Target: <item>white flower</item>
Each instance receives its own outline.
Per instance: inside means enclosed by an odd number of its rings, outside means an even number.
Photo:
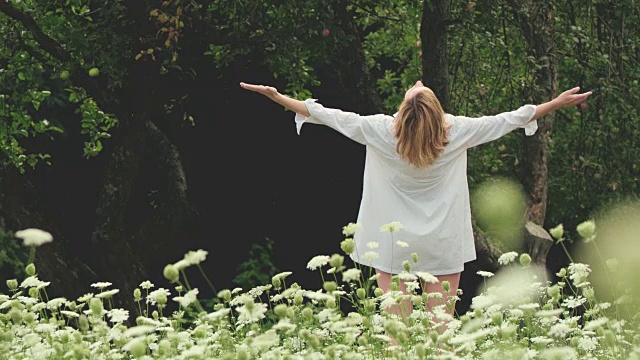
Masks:
[[[80,316],[78,313],[66,310],[61,310],[60,313],[66,316],[72,318],[70,317],[76,318]]]
[[[517,258],[518,254],[517,252],[508,252],[503,254],[499,257],[498,262],[501,265],[507,265],[511,263]]]
[[[540,307],[540,304],[536,303],[528,303],[519,305],[518,304],[518,308],[522,310],[534,310]]]
[[[196,288],[195,288],[190,291],[189,291],[183,295],[185,296],[178,297],[174,297],[173,300],[179,302],[182,307],[187,307],[193,303],[197,300],[197,295],[200,291]]]
[[[199,264],[204,261],[205,261],[208,253],[207,251],[200,249],[196,251],[190,251],[186,254],[184,256],[184,260],[190,265],[195,265]]]
[[[251,348],[256,347],[255,348],[264,350],[272,347],[280,343],[280,338],[278,334],[277,334],[275,330],[269,330],[253,338],[253,342],[251,344]]]
[[[397,299],[401,297],[403,293],[399,291],[389,291],[381,296],[380,307],[384,309],[392,306],[398,304],[398,303]]]
[[[407,281],[414,281],[418,279],[418,277],[417,276],[410,273],[404,272],[402,273],[400,273],[397,275],[400,280]]]
[[[472,303],[470,307],[473,309],[482,309],[487,308],[495,304],[495,300],[493,296],[485,295],[479,295],[472,298]]]
[[[366,244],[367,247],[371,249],[375,249],[379,247],[379,243],[374,241],[371,241]]]
[[[223,318],[227,316],[231,311],[231,309],[227,308],[222,308],[222,309],[215,311],[216,312],[206,314],[201,317],[205,320],[213,322]]]
[[[166,297],[170,296],[170,291],[166,289],[162,288],[160,288],[156,290],[149,293],[145,301],[149,304],[154,305],[157,303],[157,299],[160,295],[164,294]]]
[[[34,305],[30,308],[30,311],[34,313],[37,313],[46,308],[46,304],[41,302]]]
[[[314,257],[307,263],[307,268],[311,270],[315,270],[329,263],[330,259],[330,257],[325,255],[319,255]]]
[[[302,291],[302,295],[312,300],[318,301],[322,301],[333,300],[336,298],[334,296],[330,295],[317,291],[317,292],[305,290],[306,291]]]
[[[494,276],[494,273],[486,271],[478,271],[477,274],[483,277],[488,278]]]
[[[121,290],[117,289],[113,289],[111,290],[105,291],[100,293],[95,296],[97,298],[109,298],[116,294]]]
[[[571,360],[578,359],[578,354],[576,350],[568,346],[563,347],[557,347],[547,348],[540,351],[539,356],[540,359],[556,359]]]
[[[587,243],[591,241],[595,238],[595,230],[596,226],[594,221],[593,220],[589,220],[582,223],[578,225],[576,229],[578,233],[582,236]]]
[[[400,222],[394,221],[387,224],[381,226],[380,231],[383,232],[394,232],[398,231],[403,228],[403,226]]]
[[[90,300],[90,299],[94,297],[94,294],[92,293],[88,293],[82,296],[77,299],[78,302],[86,302]]]
[[[134,338],[140,336],[145,335],[152,332],[156,329],[156,327],[151,325],[138,325],[140,326],[135,326],[130,328],[126,330],[123,334],[125,337],[130,337]]]
[[[564,338],[568,334],[569,334],[572,330],[570,326],[564,323],[560,323],[553,325],[550,329],[548,335],[552,337],[560,338]]]
[[[542,336],[538,336],[530,339],[531,342],[535,344],[539,344],[546,345],[553,342],[553,340],[548,338],[549,337]]]
[[[237,307],[236,309],[238,313],[237,324],[246,324],[256,322],[264,318],[267,311],[267,305],[263,303],[253,303],[248,306],[246,302],[245,305]]]
[[[107,314],[107,315],[110,319],[112,323],[121,323],[129,319],[129,311],[127,310],[117,308],[110,310]]]
[[[112,283],[108,282],[99,282],[91,284],[91,287],[100,288],[98,289],[103,289],[112,285]]]
[[[176,269],[176,270],[180,271],[191,265],[187,260],[183,259],[173,264],[173,265]]]
[[[263,285],[255,287],[248,291],[247,293],[255,298],[260,296],[266,291],[270,290],[272,287],[271,283],[267,285]]]
[[[429,283],[438,283],[439,281],[436,277],[427,272],[418,271],[416,274],[422,281]]]
[[[406,283],[405,281],[406,292],[410,294],[415,292],[419,287],[420,286],[418,282],[416,281],[407,281]]]
[[[15,232],[15,236],[23,240],[23,246],[32,246],[37,247],[54,240],[51,234],[45,231],[38,229],[33,228],[29,228]]]
[[[482,338],[494,331],[494,329],[490,328],[484,328],[486,329],[481,329],[472,333],[464,334],[460,334],[453,338],[449,340],[449,343],[454,344],[464,344],[469,342],[473,342],[477,339]]]
[[[200,358],[204,355],[205,355],[206,348],[203,346],[199,345],[195,345],[182,352],[181,357],[183,359]]]
[[[277,280],[282,280],[291,275],[293,273],[289,271],[285,272],[282,272],[273,276],[272,278],[272,282],[276,281]]]
[[[34,330],[39,333],[43,333],[48,334],[52,333],[56,330],[58,330],[58,328],[57,324],[45,323],[39,323],[35,328]]]
[[[578,286],[585,282],[587,277],[591,271],[589,265],[580,263],[571,263],[568,267],[569,274],[570,274],[569,278],[573,281],[574,285]]]
[[[361,274],[361,270],[355,268],[351,268],[343,272],[342,277],[343,275],[343,281],[346,282],[355,281],[359,278]]]
[[[343,229],[342,233],[346,236],[350,236],[356,233],[361,227],[359,224],[355,223],[349,223],[349,224],[343,227]]]
[[[561,315],[564,310],[560,308],[559,309],[545,310],[536,311],[534,315],[538,317],[543,317],[541,318],[550,317],[557,317]]]
[[[583,351],[586,352],[590,352],[594,351],[597,347],[597,341],[595,338],[589,337],[581,337],[578,341],[578,349]]]
[[[276,324],[272,326],[272,329],[277,330],[283,331],[285,333],[292,333],[297,327],[296,325],[291,323],[290,321],[286,319],[282,319]]]
[[[397,242],[396,240],[396,244],[399,246],[404,248],[409,247],[409,244],[403,241],[398,240]]]
[[[365,260],[370,261],[378,258],[379,256],[380,255],[376,252],[372,251],[366,251],[363,256]]]
[[[617,272],[620,264],[618,259],[614,258],[609,258],[611,259],[607,259],[605,263],[610,272]]]
[[[583,329],[586,330],[594,330],[606,324],[609,320],[609,319],[605,317],[601,317],[601,318],[590,321],[586,323]]]
[[[23,280],[23,281],[20,285],[21,288],[29,288],[34,287],[38,289],[42,289],[42,288],[47,286],[51,283],[49,282],[45,282],[41,281],[36,277],[38,276],[31,276]]]
[[[52,309],[56,309],[67,303],[67,299],[63,297],[59,297],[51,300],[47,302],[47,309],[52,310]]]
[[[154,284],[147,280],[147,281],[142,282],[139,286],[143,289],[147,289],[147,290],[154,287]]]

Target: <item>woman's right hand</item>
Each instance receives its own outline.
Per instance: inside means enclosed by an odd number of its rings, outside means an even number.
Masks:
[[[306,106],[302,101],[294,99],[279,93],[276,88],[269,86],[250,84],[248,84],[240,81],[240,86],[245,89],[256,92],[265,96],[277,103],[282,105],[286,108],[297,113],[307,117],[311,116]]]
[[[271,99],[273,99],[279,94],[276,88],[269,86],[250,84],[246,84],[248,83],[241,82],[240,85],[242,88],[259,93],[268,97]]]

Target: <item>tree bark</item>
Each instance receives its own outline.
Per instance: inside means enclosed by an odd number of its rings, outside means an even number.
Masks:
[[[450,19],[449,20],[451,0],[424,0],[420,34],[422,55],[422,60],[423,83],[434,91],[445,111],[450,111],[449,86],[448,49],[447,30]]]
[[[526,40],[528,47],[528,52],[536,59],[536,66],[532,69],[535,81],[525,95],[532,103],[542,103],[550,100],[557,95],[557,62],[554,50],[553,33],[553,10],[549,1],[511,0],[510,3],[516,20]],[[523,171],[524,183],[527,194],[527,209],[526,216],[528,220],[543,227],[546,214],[548,187],[548,173],[547,164],[549,153],[549,135],[554,118],[553,112],[538,120],[539,128],[535,135],[524,138]],[[549,240],[539,237],[528,237],[527,246],[530,253],[537,249],[532,257],[533,263],[544,264],[551,244],[538,244]]]
[[[362,33],[353,20],[354,16],[347,8],[348,1],[343,0],[339,0],[334,3],[334,9],[336,17],[341,24],[341,27],[352,40],[347,44],[339,47],[338,52],[336,52],[333,63],[337,66],[338,79],[344,90],[350,97],[358,112],[371,114],[383,112],[382,100],[376,89],[375,82],[367,66],[362,41]]]

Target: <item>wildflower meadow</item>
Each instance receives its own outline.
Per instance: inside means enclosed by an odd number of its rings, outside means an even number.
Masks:
[[[6,280],[10,293],[0,295],[0,359],[380,359],[640,359],[637,304],[633,284],[615,284],[616,274],[623,280],[624,261],[602,258],[605,267],[597,267],[603,276],[595,277],[593,265],[573,262],[552,275],[533,265],[528,253],[506,252],[499,259],[501,268],[498,272],[478,271],[484,282],[467,313],[450,315],[449,310],[460,296],[468,296],[461,290],[429,311],[425,306],[428,299],[442,299],[442,293],[425,293],[421,291],[425,283],[436,283],[439,279],[426,272],[411,272],[411,266],[421,261],[415,252],[403,265],[405,271],[393,277],[392,291],[385,293],[376,286],[376,276],[369,268],[345,266],[345,256],[353,255],[354,243],[352,236],[358,230],[359,224],[349,224],[342,229],[345,238],[331,255],[317,255],[309,260],[306,271],[316,271],[323,281],[322,289],[306,289],[289,280],[292,272],[273,274],[271,282],[249,289],[220,289],[212,306],[207,307],[198,297],[199,289],[190,287],[184,270],[206,261],[208,251],[191,251],[178,261],[165,267],[163,274],[167,283],[142,282],[133,294],[123,294],[108,281],[91,284],[95,291],[75,299],[47,297],[49,283],[38,277],[37,266],[32,263],[26,266],[26,278]],[[50,233],[36,229],[27,229],[15,233],[33,251],[54,239]],[[600,239],[594,220],[588,220],[576,228],[585,244],[597,247]],[[383,309],[408,299],[412,306],[406,318],[388,313]],[[138,313],[113,307],[111,299],[122,295],[137,304]],[[607,288],[616,296],[600,300],[599,278],[608,278]],[[549,231],[563,248],[564,228],[560,224]],[[392,235],[402,224],[396,222],[383,226],[382,231]],[[375,255],[376,243],[371,242],[367,256]],[[400,280],[405,282],[407,292],[397,291]],[[448,282],[440,284],[445,292],[450,291]],[[407,246],[398,239],[397,246]]]

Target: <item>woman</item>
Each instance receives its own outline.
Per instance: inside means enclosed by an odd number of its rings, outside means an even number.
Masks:
[[[242,88],[260,93],[295,113],[298,135],[304,122],[327,125],[367,147],[362,198],[357,221],[361,228],[354,235],[356,249],[350,257],[356,262],[376,269],[379,285],[385,292],[391,290],[391,276],[403,271],[402,261],[411,259],[411,253],[417,252],[419,261],[411,266],[412,272],[423,271],[436,276],[440,283],[449,282],[448,292],[438,283],[423,283],[423,292],[441,292],[445,305],[449,294],[456,296],[461,273],[465,263],[476,259],[466,172],[467,166],[466,149],[497,139],[519,127],[524,127],[528,136],[536,132],[537,126],[535,120],[559,108],[577,105],[587,99],[592,92],[579,94],[579,86],[564,92],[551,101],[538,105],[525,105],[514,111],[476,118],[445,114],[434,92],[419,81],[406,93],[397,113],[393,116],[380,114],[367,116],[324,107],[312,99],[301,101],[282,95],[273,87],[241,83]],[[406,316],[411,312],[412,306],[409,302],[390,307],[389,312]],[[378,258],[362,256],[370,250],[366,245],[373,241],[379,243]],[[381,226],[394,222],[402,224],[390,234],[381,234]],[[430,310],[437,304],[433,298],[427,305]],[[406,291],[402,281],[399,290]],[[402,240],[404,247],[397,244],[398,240]],[[450,315],[454,310],[452,306],[448,308]]]

